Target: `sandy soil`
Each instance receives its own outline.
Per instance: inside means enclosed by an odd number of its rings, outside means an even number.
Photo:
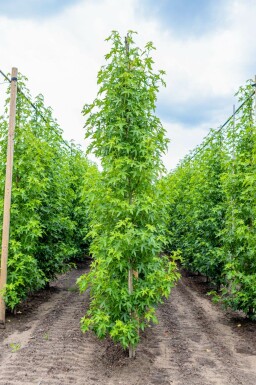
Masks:
[[[183,277],[172,293],[171,297],[158,310],[159,324],[148,329],[143,335],[134,360],[130,360],[119,346],[115,346],[110,340],[98,341],[92,333],[82,334],[79,327],[79,321],[88,306],[89,294],[79,295],[75,286],[76,278],[86,270],[85,265],[61,277],[58,281],[51,284],[50,290],[38,293],[21,306],[16,316],[8,315],[6,329],[0,331],[0,385],[71,385],[93,384],[108,385],[256,385],[256,324],[245,320],[242,315],[224,311],[218,306],[212,304],[206,294],[207,289],[199,277]]]

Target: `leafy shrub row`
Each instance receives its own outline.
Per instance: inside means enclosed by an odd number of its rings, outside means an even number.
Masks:
[[[42,95],[37,96],[34,102],[35,110],[22,93],[18,92],[17,105],[13,178],[9,253],[8,266],[8,281],[5,293],[5,298],[7,306],[12,309],[31,292],[43,287],[58,274],[66,270],[72,258],[84,254],[88,246],[84,238],[87,232],[87,224],[86,219],[87,203],[83,195],[84,175],[88,170],[93,168],[77,146],[64,142],[61,129],[53,118],[51,109],[44,106],[44,99]],[[0,118],[0,218],[2,218],[6,154],[7,143],[9,91],[8,92],[5,113]],[[25,84],[25,77],[19,76],[19,87],[31,98]]]
[[[215,298],[219,299],[225,304],[236,310],[243,310],[249,317],[254,317],[256,309],[256,130],[254,120],[253,97],[253,88],[250,84],[239,89],[239,102],[244,103],[235,117],[222,129],[209,135],[199,148],[181,162],[177,168],[168,177],[166,181],[168,188],[170,217],[171,215],[170,229],[171,233],[169,247],[173,249],[181,249],[185,266],[191,270],[208,276],[220,290]]]

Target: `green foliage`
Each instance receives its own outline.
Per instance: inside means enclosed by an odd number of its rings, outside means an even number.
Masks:
[[[221,244],[219,232],[224,223],[223,200],[220,177],[222,170],[222,162],[223,156],[221,146],[221,135],[219,134],[214,136],[204,148],[204,151],[198,153],[193,161],[186,160],[168,180],[171,192],[170,201],[171,218],[170,227],[171,234],[170,241],[170,249],[181,249],[185,266],[192,271],[197,271],[209,277],[219,285],[221,281],[221,273],[223,266],[223,262],[219,252],[219,248]]]
[[[235,309],[241,309],[250,317],[255,317],[256,313],[256,282],[255,278],[256,268],[256,178],[256,128],[253,119],[254,112],[253,99],[249,97],[253,92],[252,87],[248,85],[239,89],[239,100],[244,103],[240,117],[236,122],[236,127],[229,126],[227,142],[227,147],[232,153],[226,164],[226,171],[222,174],[223,188],[226,200],[226,225],[224,230],[221,235],[224,240],[223,251],[227,257],[227,261],[224,272],[228,284],[222,290],[224,303]]]
[[[181,249],[186,267],[210,277],[221,291],[215,298],[236,310],[242,310],[252,318],[255,314],[256,232],[255,222],[256,206],[256,168],[256,136],[255,125],[253,121],[253,90],[250,84],[238,90],[239,100],[242,104],[238,115],[227,124],[225,128],[216,132],[211,132],[202,145],[183,161],[174,172],[170,174],[165,183],[169,186],[170,234],[170,249]]]
[[[87,131],[86,135],[91,141],[89,150],[101,159],[103,170],[88,187],[89,195],[90,231],[89,235],[92,240],[90,251],[94,258],[89,275],[80,277],[78,281],[81,292],[91,287],[91,304],[86,316],[81,320],[82,330],[92,329],[101,338],[110,335],[114,341],[119,341],[124,348],[137,345],[139,341],[138,329],[143,329],[151,321],[156,321],[155,306],[162,301],[163,296],[168,297],[170,291],[178,277],[175,264],[160,254],[166,242],[166,230],[168,218],[164,196],[158,185],[159,176],[164,170],[160,156],[166,149],[167,143],[164,130],[159,119],[154,115],[156,95],[160,83],[164,83],[162,77],[163,72],[154,73],[152,69],[153,62],[149,54],[153,47],[151,43],[147,44],[143,52],[133,43],[133,33],[129,32],[125,43],[116,31],[108,38],[112,43],[112,49],[106,56],[107,63],[98,73],[99,93],[93,104],[85,106],[83,112],[87,117],[86,125]],[[132,286],[128,287],[128,275],[132,275]]]
[[[40,94],[34,101],[36,111],[22,94],[18,92],[16,123],[12,197],[10,239],[8,265],[8,280],[5,292],[5,300],[8,307],[12,309],[31,292],[43,287],[58,274],[68,269],[71,258],[84,253],[88,245],[84,239],[88,230],[86,220],[87,203],[83,193],[84,186],[83,175],[92,167],[79,149],[73,145],[67,146],[62,139],[62,132],[53,117],[51,109],[44,106],[44,99]],[[9,95],[6,101],[6,112],[0,119],[0,216],[2,219],[7,137],[7,130]],[[19,75],[19,87],[30,97],[25,85],[25,78]]]
[[[19,343],[10,343],[10,345],[9,345],[11,349],[11,353],[14,353],[20,350],[21,348],[21,344]]]

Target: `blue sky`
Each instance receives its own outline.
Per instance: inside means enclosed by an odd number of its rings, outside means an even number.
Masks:
[[[203,33],[211,33],[213,29],[216,29],[223,20],[220,16],[219,8],[226,2],[222,0],[157,0],[159,1],[152,0],[143,0],[138,3],[138,8],[141,14],[145,15],[151,19],[158,18],[164,26],[175,34],[177,38],[185,38],[188,36],[197,36]]]
[[[78,0],[0,0],[0,14],[12,18],[17,18],[21,19],[23,18],[27,19],[40,18],[47,18],[55,15],[61,12],[66,8],[75,4]]]
[[[85,148],[82,109],[83,104],[93,100],[97,92],[96,77],[100,66],[104,64],[104,55],[110,48],[104,40],[114,28],[124,35],[130,29],[138,31],[137,42],[141,47],[148,41],[153,41],[157,49],[154,58],[156,67],[166,70],[167,87],[160,90],[157,112],[163,123],[171,140],[168,154],[164,158],[166,166],[170,170],[191,149],[200,143],[211,127],[216,128],[221,125],[232,112],[232,107],[236,100],[233,96],[237,89],[256,73],[256,46],[255,41],[256,23],[256,1],[250,0],[116,0],[0,0],[1,69],[5,72],[9,72],[12,66],[17,66],[29,79],[28,85],[33,95],[41,93],[45,96],[46,103],[52,107],[56,117],[63,129],[66,139],[74,139]],[[0,101],[3,96],[4,88],[0,94]]]

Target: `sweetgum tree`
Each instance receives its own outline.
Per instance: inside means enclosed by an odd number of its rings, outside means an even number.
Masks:
[[[256,169],[256,127],[254,117],[254,101],[252,97],[255,91],[250,83],[245,86],[240,88],[238,94],[241,104],[240,113],[236,118],[235,128],[232,124],[228,125],[227,146],[229,153],[229,157],[225,165],[225,171],[222,176],[223,188],[226,204],[225,227],[222,232],[223,245],[222,252],[226,257],[226,262],[224,272],[226,283],[221,291],[220,299],[225,305],[230,307],[235,310],[242,310],[250,318],[256,319],[256,218],[256,181],[255,177]]]
[[[107,40],[112,42],[112,48],[106,56],[107,63],[98,73],[99,93],[93,103],[84,107],[83,114],[87,116],[86,125],[87,130],[86,137],[92,141],[88,149],[101,159],[103,171],[94,181],[93,185],[88,186],[90,198],[90,223],[91,251],[94,259],[89,274],[81,277],[78,281],[82,292],[90,285],[91,291],[91,301],[89,310],[81,322],[83,332],[91,329],[101,338],[110,335],[115,342],[120,342],[124,348],[129,348],[129,356],[134,356],[134,349],[139,341],[139,329],[143,329],[152,321],[156,323],[155,306],[162,301],[163,296],[168,297],[171,289],[178,278],[175,262],[169,260],[160,254],[165,242],[167,215],[164,196],[158,186],[159,176],[165,171],[160,157],[166,149],[168,141],[165,137],[165,131],[160,121],[154,114],[157,93],[160,84],[165,84],[162,78],[164,72],[155,73],[152,68],[153,62],[150,53],[154,46],[149,42],[143,51],[134,45],[133,32],[129,32],[124,41],[115,30]]]
[[[186,268],[208,276],[216,286],[216,291],[211,292],[215,301],[220,301],[225,305],[235,310],[242,310],[249,318],[256,319],[256,193],[256,128],[254,116],[254,101],[255,91],[250,81],[246,86],[241,87],[237,95],[241,104],[234,117],[217,131],[212,131],[202,144],[192,152],[191,156],[186,157],[180,164],[166,179],[169,199],[170,220],[170,238],[169,245],[170,249],[181,249],[183,261]]]

